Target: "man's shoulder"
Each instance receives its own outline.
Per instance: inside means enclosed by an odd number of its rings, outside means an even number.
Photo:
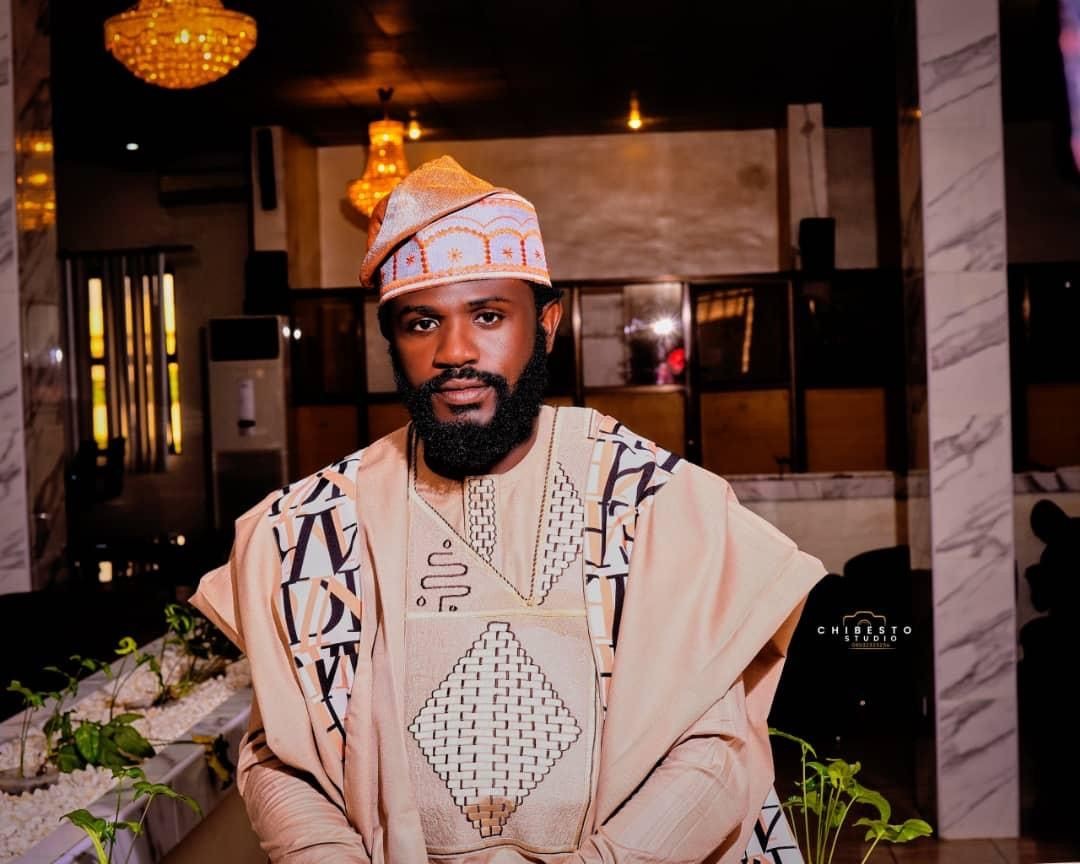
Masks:
[[[590,485],[596,484],[596,491],[602,500],[619,501],[627,505],[638,506],[661,491],[676,474],[691,466],[680,456],[632,429],[615,417],[592,411],[587,424],[587,437],[594,442]]]
[[[613,444],[618,451],[628,451],[640,461],[652,462],[665,470],[674,471],[686,463],[684,459],[656,442],[638,433],[617,418],[593,410],[589,430],[589,437],[599,441]]]

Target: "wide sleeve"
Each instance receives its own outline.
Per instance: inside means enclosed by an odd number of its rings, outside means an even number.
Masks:
[[[328,861],[344,864],[369,864],[370,859],[360,836],[353,828],[342,811],[326,797],[309,776],[282,763],[268,746],[257,704],[253,704],[251,724],[241,744],[238,768],[238,784],[249,818],[262,847],[273,864],[323,864]]]
[[[228,564],[205,575],[191,603],[210,618],[249,657],[254,688],[249,729],[242,740],[237,769],[237,785],[252,825],[272,863],[317,864],[328,861],[363,864],[370,861],[362,839],[337,802],[330,799],[323,783],[312,772],[321,768],[308,715],[294,674],[294,663],[280,637],[270,601],[281,564],[278,551],[264,515],[267,506],[264,502],[236,521],[236,537]]]
[[[202,577],[195,595],[190,600],[191,604],[202,613],[243,652],[245,648],[238,624],[239,617],[237,612],[231,561],[211,571]]]
[[[740,678],[724,697],[714,704],[681,738],[628,801],[573,854],[564,859],[569,864],[695,864],[706,860],[740,829],[749,806],[749,753],[746,739],[747,721],[743,682]]]
[[[714,773],[730,771],[731,791],[716,780],[708,806],[718,808],[714,851],[697,860],[739,862],[758,813],[774,780],[768,717],[791,638],[810,589],[826,572],[820,561],[802,551],[779,530],[741,505],[726,480],[687,464],[663,487],[640,505],[619,627],[603,737],[594,831],[609,830],[666,759],[682,765],[691,754]],[[708,736],[685,737],[719,703],[737,725]],[[675,809],[662,818],[678,820],[685,817]],[[663,767],[664,776],[676,771],[674,764]],[[684,740],[698,742],[685,749]]]

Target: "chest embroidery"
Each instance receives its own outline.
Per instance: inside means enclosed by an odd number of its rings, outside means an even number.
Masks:
[[[494,478],[490,476],[466,478],[466,525],[469,545],[489,564],[493,564],[497,533]]]
[[[505,622],[492,621],[426,701],[408,728],[431,767],[445,784],[458,808],[482,838],[500,836],[507,821],[581,734],[581,726]]]
[[[457,601],[470,595],[473,587],[465,579],[469,573],[469,567],[464,561],[456,560],[451,541],[447,539],[442,542],[442,551],[432,552],[427,557],[428,572],[420,578],[420,587],[425,592],[430,592],[432,601],[437,601],[437,612],[458,611]],[[425,607],[428,603],[428,593],[419,595],[415,602],[418,607]]]
[[[556,463],[552,487],[549,493],[546,512],[547,525],[541,547],[540,583],[536,591],[540,603],[545,598],[559,577],[577,558],[581,551],[584,522],[584,505],[572,480],[560,463]]]

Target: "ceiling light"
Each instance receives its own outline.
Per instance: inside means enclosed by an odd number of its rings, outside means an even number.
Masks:
[[[129,142],[125,145],[125,149],[130,152],[134,152],[139,150],[139,144],[136,142]]]
[[[390,120],[388,116],[388,104],[393,92],[392,88],[378,90],[384,110],[384,119],[369,124],[369,149],[367,163],[362,177],[350,182],[346,191],[348,199],[357,210],[369,217],[380,200],[391,192],[409,172],[403,145],[405,130],[404,124],[399,121]]]
[[[220,0],[139,0],[136,7],[108,19],[105,24],[105,47],[136,76],[149,83],[171,89],[187,89],[201,86],[227,75],[250,53],[256,44],[257,30],[255,19],[247,15],[225,9]]]
[[[640,111],[639,101],[635,92],[630,99],[630,109],[627,124],[631,130],[636,131],[642,127],[643,123]]]

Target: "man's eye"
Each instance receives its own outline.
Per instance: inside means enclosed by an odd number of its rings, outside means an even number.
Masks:
[[[496,323],[504,317],[502,314],[492,311],[486,311],[478,313],[476,320],[480,323],[489,325]]]
[[[412,331],[425,332],[435,329],[437,326],[435,319],[429,318],[423,318],[419,319],[416,319],[408,324],[408,329]]]

